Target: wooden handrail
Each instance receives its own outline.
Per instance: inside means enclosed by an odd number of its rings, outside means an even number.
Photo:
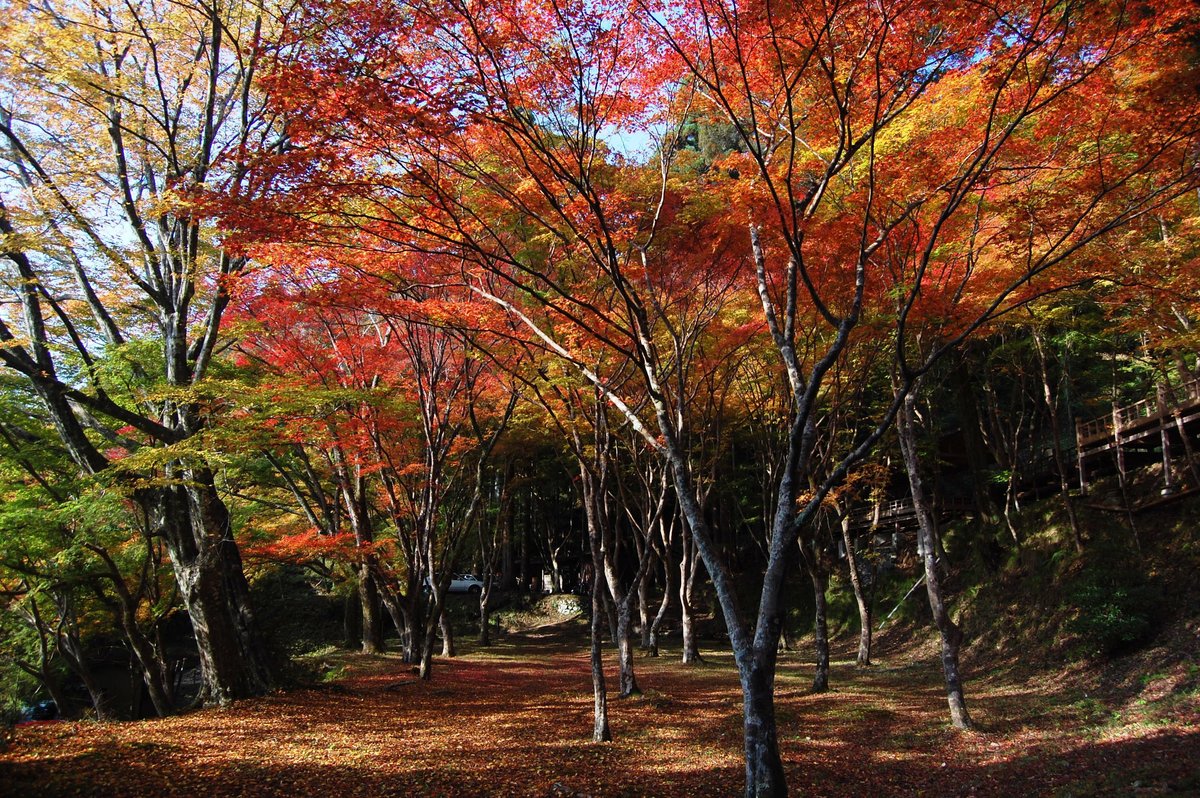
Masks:
[[[1150,419],[1163,412],[1159,404],[1159,397],[1155,396],[1124,406],[1116,406],[1110,414],[1085,421],[1076,421],[1077,440],[1081,443],[1112,435],[1114,427],[1114,419],[1123,427],[1144,419]],[[1200,378],[1174,387],[1167,387],[1165,392],[1168,406],[1176,406],[1191,400],[1200,400]]]

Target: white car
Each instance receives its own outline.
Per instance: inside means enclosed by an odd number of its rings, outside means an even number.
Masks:
[[[465,593],[477,596],[481,593],[484,587],[484,583],[477,577],[471,574],[454,574],[449,584],[448,592],[453,593]]]

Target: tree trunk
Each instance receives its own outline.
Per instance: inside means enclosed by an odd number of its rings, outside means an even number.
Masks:
[[[693,602],[695,581],[699,560],[686,520],[683,524],[682,534],[683,552],[679,567],[680,575],[679,596],[680,600],[682,648],[681,658],[682,664],[695,664],[703,661],[700,655],[695,625],[694,606]]]
[[[40,681],[57,708],[58,717],[66,717],[70,711],[58,677],[52,664],[57,646],[52,644],[56,637],[43,618],[36,598],[30,598],[28,605],[28,614],[27,619],[33,627],[38,639],[38,662],[36,666],[21,660],[16,660],[15,664],[31,676]]]
[[[649,590],[651,579],[652,570],[648,567],[637,585],[637,600],[640,629],[640,649],[647,651],[651,648],[651,627],[652,621],[649,610],[650,600]],[[644,553],[643,556],[653,556]]]
[[[117,595],[117,602],[113,608],[116,614],[126,641],[141,670],[143,679],[156,713],[160,717],[166,717],[175,711],[173,683],[169,669],[162,655],[162,647],[155,645],[138,624],[138,603],[121,578],[119,570],[106,552],[100,554],[110,567]],[[96,547],[93,551],[103,551]]]
[[[635,678],[634,667],[634,648],[633,641],[631,595],[616,604],[617,628],[616,642],[618,649],[619,679],[619,697],[624,698],[642,693]]]
[[[826,692],[829,688],[830,652],[829,647],[826,593],[829,579],[821,564],[819,555],[814,552],[808,568],[813,588],[815,605],[814,629],[815,671],[812,689],[814,693]]]
[[[479,622],[480,628],[478,642],[481,647],[489,647],[491,643],[489,627],[490,619],[490,600],[494,582],[491,576],[485,576],[486,585],[485,589],[480,593],[478,606],[479,610]]]
[[[54,596],[58,612],[58,618],[56,635],[58,650],[71,671],[79,678],[88,694],[96,720],[105,720],[108,714],[104,692],[96,681],[78,633],[77,619],[74,614],[73,603],[69,594],[59,593]]]
[[[1060,427],[1059,402],[1053,393],[1050,381],[1044,342],[1041,333],[1034,327],[1030,327],[1036,350],[1042,390],[1042,397],[1050,416],[1052,432],[1052,451],[1059,483],[1059,493],[1068,517],[1074,546],[1077,553],[1083,554],[1084,545],[1080,526],[1070,492],[1070,487],[1060,437]]]
[[[860,619],[860,631],[856,665],[860,667],[869,667],[872,638],[872,615],[870,602],[866,597],[862,582],[858,557],[850,529],[850,517],[848,513],[841,517],[841,528],[852,586]]]
[[[453,631],[448,619],[444,605],[439,616],[439,626],[443,637],[442,656],[448,658],[456,657],[456,651],[454,642]]]
[[[361,644],[362,636],[361,624],[362,620],[361,602],[358,589],[347,592],[342,606],[343,624],[343,648],[350,649]]]
[[[374,654],[383,651],[383,628],[379,592],[372,576],[370,566],[365,563],[358,568],[358,589],[362,615],[361,651],[365,654]]]
[[[967,460],[972,490],[972,501],[981,521],[989,525],[995,524],[1000,518],[989,489],[988,468],[989,459],[976,397],[976,389],[971,385],[967,363],[964,356],[951,372],[952,393],[961,422],[964,450]]]
[[[920,475],[914,423],[916,397],[910,392],[905,398],[897,419],[897,431],[912,493],[912,498],[918,521],[919,548],[923,556],[927,591],[933,618],[941,636],[942,659],[951,721],[956,728],[967,729],[972,726],[967,710],[959,668],[959,652],[963,638],[962,632],[950,617],[945,605],[938,574],[933,518],[928,498],[924,491]]]
[[[231,534],[228,512],[213,483],[211,473],[199,468],[188,475],[188,485],[151,489],[142,493],[141,500],[155,530],[165,538],[179,589],[189,614],[200,658],[203,703],[224,705],[232,701],[265,693],[272,685],[266,653],[256,627],[239,552]]]
[[[591,536],[593,569],[590,635],[590,662],[593,688],[594,708],[593,742],[607,742],[612,740],[607,711],[607,696],[602,656],[602,621],[605,599],[601,582],[602,576],[602,556],[599,550],[599,543],[594,532]]]
[[[415,631],[420,632],[419,665],[419,678],[424,681],[428,681],[432,674],[432,657],[437,634],[441,621],[442,609],[445,599],[444,594],[439,596],[436,587],[431,593],[429,606],[425,608],[425,621],[423,627],[416,627]]]
[[[109,715],[105,693],[96,681],[93,673],[87,661],[81,657],[77,659],[72,655],[71,669],[79,676],[89,696],[95,718],[99,721],[106,720]]]
[[[658,609],[650,625],[647,652],[650,657],[659,657],[659,637],[660,631],[670,605],[670,601],[675,587],[673,576],[674,568],[668,557],[663,559],[665,585]]]
[[[416,663],[414,623],[412,619],[412,614],[406,606],[412,604],[409,599],[401,595],[389,585],[382,581],[382,577],[376,576],[376,586],[384,607],[394,626],[400,638],[401,654],[402,661],[407,664]],[[413,589],[410,584],[409,590]]]
[[[788,795],[782,763],[779,755],[773,699],[774,681],[774,657],[763,657],[764,652],[754,657],[754,664],[742,674],[746,787],[745,798],[774,798]],[[770,661],[759,662],[764,658]]]

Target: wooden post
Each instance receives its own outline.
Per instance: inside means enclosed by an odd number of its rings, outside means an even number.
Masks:
[[[1124,492],[1126,483],[1126,469],[1124,453],[1121,437],[1122,428],[1120,412],[1120,408],[1114,404],[1112,409],[1113,427],[1113,435],[1118,473],[1120,485]]]
[[[1171,471],[1172,466],[1170,452],[1169,429],[1167,422],[1169,416],[1168,411],[1165,388],[1162,382],[1157,382],[1156,387],[1157,413],[1159,426],[1162,455],[1164,486],[1160,495],[1167,496],[1173,494],[1176,490]]]
[[[1178,404],[1173,410],[1172,414],[1176,428],[1180,436],[1184,449],[1186,461],[1194,482],[1199,489],[1200,487],[1200,470],[1198,470],[1196,457],[1191,445],[1191,442],[1182,418],[1182,413]]]
[[[1084,441],[1081,429],[1081,422],[1076,420],[1075,427],[1076,441],[1077,463],[1081,496],[1086,496],[1088,491],[1088,483],[1087,472],[1085,462]]]
[[[1115,403],[1112,410],[1113,420],[1113,436],[1115,445],[1119,484],[1126,514],[1138,553],[1141,554],[1140,540],[1133,514],[1133,507],[1128,490],[1125,459],[1121,436],[1122,429],[1120,409]]]

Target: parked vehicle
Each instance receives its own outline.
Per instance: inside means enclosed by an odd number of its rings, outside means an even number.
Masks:
[[[23,708],[16,726],[34,725],[44,723],[51,723],[60,721],[58,706],[54,701],[48,699],[36,702]]]
[[[453,574],[448,590],[451,593],[465,593],[477,596],[483,591],[484,583],[479,578],[471,574]]]

